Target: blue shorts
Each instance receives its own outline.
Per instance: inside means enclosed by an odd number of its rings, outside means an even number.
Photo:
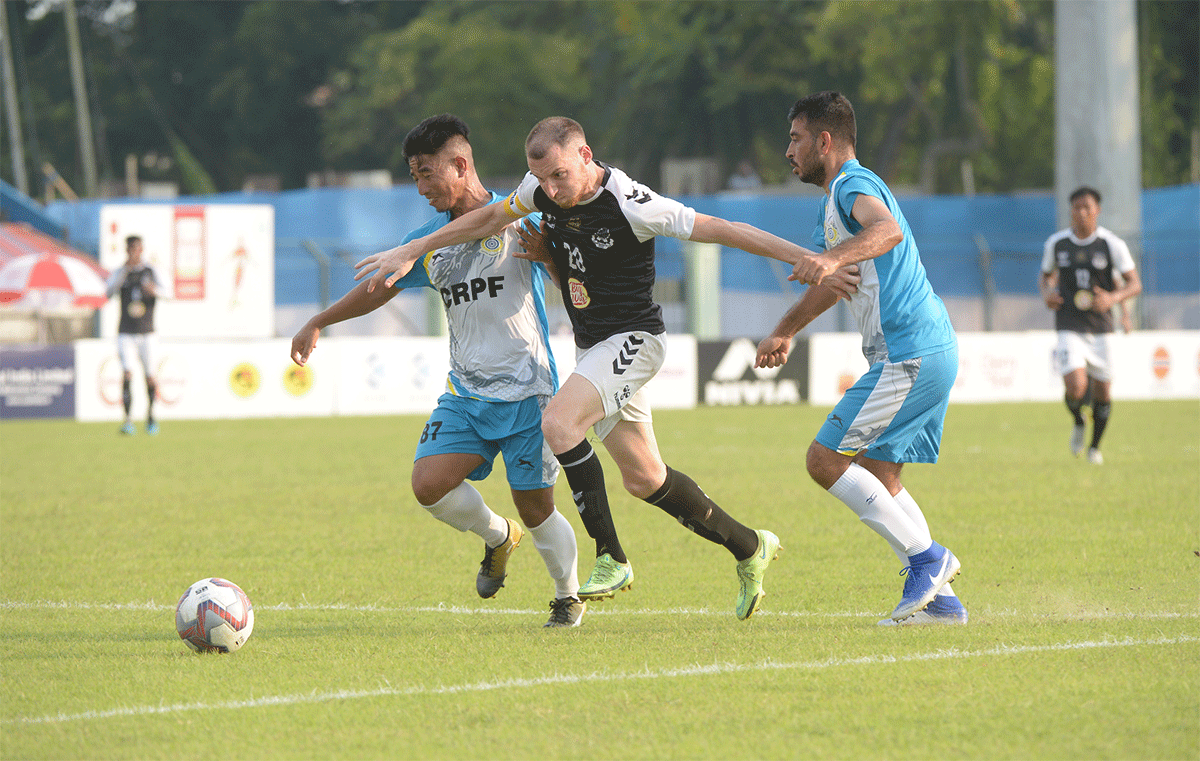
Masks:
[[[883,362],[875,364],[844,394],[816,435],[816,442],[850,457],[863,452],[868,458],[895,463],[933,463],[937,461],[949,396],[957,375],[958,363],[957,346],[941,352],[895,363]]]
[[[453,453],[479,454],[486,461],[468,475],[468,479],[476,481],[485,479],[492,471],[494,459],[498,453],[503,453],[509,483],[512,489],[524,491],[552,487],[557,479],[559,464],[544,441],[541,426],[541,411],[548,397],[533,397],[517,402],[488,402],[447,393],[440,397],[420,436],[415,455],[416,460],[433,455]]]

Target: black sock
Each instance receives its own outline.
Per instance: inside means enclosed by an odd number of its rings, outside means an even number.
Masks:
[[[756,533],[731,517],[709,498],[691,478],[684,474],[667,467],[667,477],[662,487],[644,500],[658,507],[677,519],[684,526],[700,536],[727,549],[740,561],[752,556],[758,549],[759,541]]]
[[[148,379],[147,384],[148,401],[147,422],[153,422],[153,407],[156,396],[156,382]]]
[[[1093,405],[1093,430],[1091,444],[1091,448],[1098,449],[1102,437],[1108,422],[1111,411],[1111,402],[1095,402]]]
[[[132,403],[131,380],[128,378],[124,378],[122,385],[122,396],[125,416],[127,420],[130,415]]]
[[[601,462],[587,439],[565,453],[556,455],[571,488],[576,506],[589,536],[595,540],[597,557],[607,552],[618,563],[628,562],[615,530],[608,501]]]
[[[1075,425],[1084,425],[1085,423],[1081,410],[1085,403],[1085,398],[1073,399],[1068,395],[1064,397],[1067,408],[1074,418]]]

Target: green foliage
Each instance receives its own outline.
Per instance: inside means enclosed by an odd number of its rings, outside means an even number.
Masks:
[[[769,183],[791,181],[784,159],[786,109],[802,94],[826,88],[847,92],[860,114],[859,155],[890,182],[942,193],[961,191],[960,162],[971,160],[978,190],[1000,192],[1054,184],[1053,3],[1036,0],[941,2],[874,0],[678,0],[670,3],[617,0],[486,0],[478,2],[141,2],[130,16],[115,21],[104,14],[116,4],[103,0],[79,0],[81,24],[102,177],[121,179],[125,154],[171,153],[171,132],[188,146],[196,164],[175,166],[169,179],[206,172],[220,190],[238,189],[248,173],[279,173],[285,187],[303,187],[310,171],[389,168],[398,179],[406,175],[399,142],[418,120],[443,111],[459,112],[472,126],[484,175],[511,177],[525,172],[521,142],[534,121],[563,113],[583,123],[598,154],[654,185],[664,158],[716,157],[727,171],[749,156]],[[1144,183],[1149,187],[1190,182],[1200,87],[1197,59],[1197,2],[1138,1]],[[30,159],[49,160],[77,189],[82,183],[61,11],[57,8],[30,22],[20,11],[29,5],[5,2],[30,83],[21,100],[38,140],[26,140]],[[12,175],[9,151],[0,151],[0,174]]]
[[[904,747],[930,758],[1193,759],[1200,753],[1200,639],[1196,635],[1200,581],[1200,408],[1183,402],[1116,402],[1101,468],[1068,455],[1069,417],[1060,404],[952,405],[939,464],[906,468],[905,484],[920,502],[938,539],[959,553],[965,568],[955,587],[972,614],[967,627],[894,630],[874,625],[895,603],[902,585],[891,549],[804,475],[804,450],[826,411],[814,407],[713,408],[655,413],[659,444],[668,463],[690,475],[736,517],[779,534],[784,549],[766,577],[767,598],[753,620],[738,623],[732,611],[737,588],[731,558],[658,511],[621,492],[616,467],[604,457],[616,521],[638,573],[634,590],[590,607],[578,630],[543,631],[552,586],[529,539],[513,554],[507,585],[494,600],[480,601],[473,590],[481,542],[432,520],[410,497],[408,475],[421,417],[164,422],[159,437],[119,437],[115,425],[33,421],[0,423],[0,741],[4,758],[184,758],[215,744],[247,758],[892,758]],[[256,632],[233,656],[192,655],[172,630],[172,607],[187,584],[207,575],[224,575],[244,587],[256,607]],[[490,506],[514,514],[500,465],[479,487]],[[556,496],[580,538],[580,573],[589,571],[591,550],[562,478]]]

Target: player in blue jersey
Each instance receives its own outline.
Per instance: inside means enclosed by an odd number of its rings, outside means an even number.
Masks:
[[[544,305],[544,267],[512,255],[522,247],[515,230],[425,251],[420,263],[392,287],[373,289],[365,282],[305,324],[292,341],[292,359],[302,366],[307,361],[323,327],[372,312],[407,287],[429,287],[440,290],[449,325],[451,366],[446,390],[421,433],[411,479],[414,496],[434,517],[463,532],[472,531],[486,542],[485,556],[476,579],[478,595],[490,599],[504,583],[508,558],[525,533],[516,522],[495,514],[468,480],[481,480],[489,474],[496,454],[503,454],[514,503],[553,579],[556,590],[547,627],[578,627],[587,604],[578,598],[577,545],[572,526],[554,507],[553,490],[559,467],[541,432],[542,409],[558,388]],[[403,149],[419,191],[440,214],[405,238],[419,239],[469,212],[504,200],[484,188],[476,173],[466,123],[446,113],[425,120],[407,135]]]
[[[800,180],[826,189],[813,242],[825,251],[801,257],[789,278],[811,286],[759,346],[756,367],[778,367],[785,363],[793,336],[837,301],[837,294],[827,286],[829,276],[848,264],[858,264],[861,281],[848,303],[862,334],[862,350],[871,367],[844,395],[828,416],[807,452],[807,471],[814,480],[857,514],[860,520],[887,540],[905,567],[906,579],[901,601],[883,624],[966,623],[967,613],[949,585],[960,569],[959,559],[933,540],[921,509],[900,481],[905,462],[936,462],[948,400],[958,368],[957,340],[942,300],[932,291],[906,219],[885,182],[856,161],[856,121],[851,103],[840,93],[825,91],[800,99],[789,112],[790,142],[786,156]]]
[[[736,560],[739,589],[734,612],[742,621],[752,616],[763,596],[762,579],[780,544],[771,531],[751,529],[728,514],[688,476],[664,464],[654,436],[650,406],[643,387],[660,370],[666,353],[661,308],[653,301],[655,236],[662,235],[700,242],[718,243],[794,264],[807,250],[751,226],[706,215],[651,190],[619,170],[595,159],[579,123],[564,117],[550,117],[533,126],[525,145],[529,173],[503,205],[486,206],[417,241],[367,257],[358,265],[360,278],[370,275],[368,282],[391,285],[426,249],[495,234],[515,221],[540,210],[550,259],[573,325],[577,350],[577,367],[545,409],[542,431],[564,469],[584,524],[597,546],[597,562],[579,594],[586,599],[604,599],[631,585],[634,574],[613,527],[600,460],[587,440],[588,429],[594,429],[620,470],[625,489],[634,496],[663,510],[696,534],[727,549]]]

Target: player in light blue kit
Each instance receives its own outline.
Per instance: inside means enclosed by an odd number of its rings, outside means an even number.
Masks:
[[[802,257],[790,278],[811,286],[770,335],[758,345],[757,367],[778,367],[785,363],[793,336],[837,301],[838,294],[824,281],[841,267],[857,263],[861,280],[848,303],[863,336],[862,350],[871,367],[845,394],[827,418],[806,454],[809,476],[855,512],[861,521],[885,538],[905,566],[906,579],[901,601],[882,624],[967,623],[967,612],[949,585],[961,564],[951,552],[933,540],[921,509],[899,480],[904,462],[936,463],[947,405],[958,367],[957,340],[944,305],[931,288],[908,225],[892,193],[878,176],[860,165],[855,154],[856,126],[853,108],[843,94],[827,91],[801,98],[789,112],[790,140],[787,158],[802,181],[825,188],[820,221],[812,240],[825,252]]]
[[[312,319],[292,339],[292,360],[303,366],[316,344],[321,328],[377,310],[405,287],[432,287],[441,293],[449,325],[451,367],[445,391],[421,433],[412,474],[412,489],[418,501],[436,518],[461,531],[472,531],[486,542],[485,556],[476,579],[477,594],[490,599],[504,584],[508,557],[524,535],[518,523],[495,514],[468,480],[486,479],[497,454],[503,454],[513,500],[556,586],[547,627],[578,627],[587,605],[578,598],[577,543],[571,524],[554,507],[553,487],[560,469],[541,432],[542,410],[559,387],[549,343],[542,277],[548,276],[544,267],[513,255],[522,246],[515,230],[507,229],[489,237],[427,252],[394,287],[369,290],[366,281]],[[504,200],[484,188],[476,173],[466,123],[446,113],[423,121],[405,137],[404,152],[418,190],[440,214],[405,237],[406,241],[424,236],[468,212]]]

